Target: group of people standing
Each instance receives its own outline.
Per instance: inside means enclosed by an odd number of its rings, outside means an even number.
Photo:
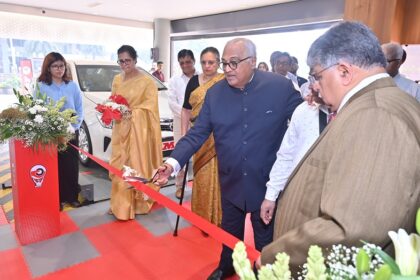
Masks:
[[[247,39],[239,38],[228,41],[221,56],[214,47],[205,48],[200,55],[201,74],[196,72],[194,55],[189,49],[178,52],[178,61],[183,73],[169,80],[170,106],[174,114],[174,135],[176,146],[170,157],[162,164],[161,139],[156,85],[135,68],[137,55],[133,47],[124,45],[118,51],[118,59],[122,72],[113,79],[112,94],[119,94],[126,98],[132,111],[132,118],[116,122],[113,129],[111,165],[118,168],[127,165],[137,170],[143,178],[151,178],[154,169],[159,169],[156,178],[149,186],[157,190],[166,183],[171,175],[176,175],[177,196],[181,195],[182,167],[193,157],[194,178],[191,210],[240,239],[244,239],[245,217],[250,212],[256,250],[263,252],[255,266],[274,262],[277,252],[286,252],[290,257],[291,267],[294,273],[305,261],[309,246],[315,244],[326,247],[339,243],[358,246],[361,239],[389,249],[388,231],[403,228],[410,232],[414,229],[414,217],[420,202],[420,165],[414,164],[420,156],[420,104],[398,88],[386,72],[387,60],[375,35],[363,24],[345,21],[331,28],[311,45],[307,59],[311,71],[308,86],[311,93],[308,100],[323,105],[316,113],[311,115],[299,92],[299,81],[290,77],[285,69],[293,61],[287,53],[275,52],[270,60],[273,72],[257,70],[257,50],[253,42]],[[135,215],[149,212],[153,201],[142,193],[127,187],[127,183],[113,176],[110,213],[120,220],[133,219]],[[44,63],[46,71],[54,74],[52,83],[40,78],[40,82],[64,91],[73,84],[64,79],[65,59],[60,57]],[[219,264],[207,279],[223,279],[234,274],[230,247],[223,246]],[[333,113],[334,121],[321,123],[321,110],[327,115]],[[69,97],[68,106],[76,108],[82,103]],[[310,132],[300,133],[308,128],[305,124],[310,126]],[[84,113],[78,111],[80,122]],[[70,96],[81,94],[75,90]]]
[[[303,101],[292,80],[282,75],[256,70],[256,49],[254,44],[245,38],[228,41],[220,59],[225,77],[208,89],[201,110],[192,127],[178,142],[170,157],[160,168],[156,184],[165,184],[171,174],[176,175],[190,158],[209,138],[213,137],[218,163],[222,211],[221,228],[243,240],[245,215],[250,212],[256,249],[261,250],[261,258],[257,260],[256,266],[274,262],[277,252],[286,252],[290,257],[291,270],[295,273],[306,260],[309,245],[316,244],[326,248],[338,243],[357,246],[362,239],[389,250],[391,244],[386,232],[402,228],[413,233],[415,213],[420,204],[420,166],[411,164],[420,157],[420,104],[397,86],[385,70],[389,64],[376,37],[369,28],[360,23],[344,21],[331,28],[313,43],[308,54],[307,62],[311,70],[308,87],[311,93],[308,100],[321,103],[331,116],[324,115],[328,120],[323,126],[318,120],[321,110],[310,116],[306,107],[296,107]],[[219,265],[207,279],[224,279],[234,273],[230,249],[223,245]],[[302,115],[310,119],[311,132],[295,135],[306,125]],[[289,148],[282,149],[280,145],[293,146],[292,156],[286,154]],[[284,156],[290,163],[278,162],[280,153]],[[295,146],[306,135],[310,136],[306,142]],[[285,63],[280,59],[275,68],[282,68]],[[279,172],[286,168],[286,179]]]
[[[131,117],[114,123],[112,135],[112,153],[109,164],[117,168],[122,169],[124,165],[129,166],[134,169],[145,178],[151,178],[152,172],[158,168],[162,161],[162,143],[159,112],[158,107],[158,97],[156,85],[152,79],[138,70],[136,66],[137,60],[137,54],[133,46],[123,45],[118,50],[118,63],[123,71],[114,77],[112,85],[112,95],[119,94],[127,100],[131,113]],[[76,133],[70,143],[78,147],[78,132],[83,120],[83,114],[82,94],[78,85],[71,80],[67,63],[63,56],[56,52],[51,52],[44,59],[41,75],[38,79],[39,91],[56,102],[65,96],[65,103],[62,109],[73,109],[78,118],[77,124],[73,124]],[[153,204],[152,199],[133,189],[128,189],[128,184],[118,177],[110,174],[112,180],[111,199],[109,213],[114,215],[118,219],[123,220],[134,219],[135,214],[144,214],[149,212]],[[78,183],[79,172],[78,163],[78,151],[69,145],[66,150],[58,153],[59,194],[60,210],[67,204],[73,207],[80,207],[78,196],[81,189]],[[160,187],[150,182],[149,186],[157,191]]]

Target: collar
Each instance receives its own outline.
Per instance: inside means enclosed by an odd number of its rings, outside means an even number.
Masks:
[[[246,85],[242,88],[239,89],[242,91],[252,82],[252,81],[255,75],[256,71],[255,68],[250,79]]]
[[[341,110],[343,106],[347,103],[350,98],[362,89],[366,87],[370,84],[379,79],[388,77],[390,76],[386,73],[380,73],[368,77],[364,79],[360,82],[347,93],[344,97],[337,111],[337,113]]]
[[[187,76],[183,73],[185,72],[182,72],[181,77],[184,78],[189,79],[191,78]],[[199,73],[196,69],[194,73],[191,77],[192,78],[194,76],[199,74]]]

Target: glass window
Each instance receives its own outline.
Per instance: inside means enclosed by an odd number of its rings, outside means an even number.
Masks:
[[[208,46],[216,47],[222,56],[223,48],[228,40],[238,37],[244,37],[250,39],[256,44],[257,50],[257,64],[260,62],[267,62],[271,71],[270,60],[270,56],[272,52],[277,51],[288,52],[291,56],[295,56],[299,62],[299,69],[297,73],[299,76],[308,77],[309,69],[306,63],[306,59],[307,53],[312,42],[325,32],[328,28],[326,27],[307,30],[296,30],[281,32],[261,34],[251,35],[242,35],[225,37],[173,40],[172,59],[172,74],[179,74],[181,70],[177,62],[177,55],[178,51],[185,48],[193,50],[196,61],[196,69],[201,72],[201,68],[198,62],[201,51]]]
[[[46,54],[53,51],[59,52],[68,60],[82,60],[109,61],[113,62],[117,60],[117,49],[123,44],[133,45],[138,54],[138,66],[149,68],[152,62],[150,58],[150,49],[153,45],[153,26],[147,27],[134,27],[73,20],[5,12],[0,12],[0,81],[7,81],[7,83],[0,82],[0,92],[11,93],[11,87],[20,87],[15,85],[17,80],[26,88],[32,87],[32,82],[38,78],[41,70],[42,62]]]
[[[403,46],[407,54],[406,61],[402,64],[400,68],[400,72],[408,78],[415,81],[419,82],[420,80],[420,45],[418,44],[416,45],[411,45]]]
[[[107,92],[108,95],[111,91],[112,87],[112,82],[115,76],[121,72],[120,67],[116,65],[76,65],[76,69],[78,78],[79,85],[82,91],[93,92]],[[138,68],[142,73],[152,78],[154,81],[159,91],[168,89],[161,82],[145,70],[141,68]]]

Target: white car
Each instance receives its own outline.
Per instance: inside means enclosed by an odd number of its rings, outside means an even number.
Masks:
[[[84,61],[68,61],[68,68],[72,77],[73,81],[79,85],[83,95],[84,119],[79,132],[79,144],[80,148],[105,161],[109,161],[111,153],[111,144],[112,124],[108,126],[101,121],[100,116],[95,109],[96,105],[106,100],[111,94],[111,88],[113,79],[115,75],[121,72],[120,67],[110,62]],[[174,147],[172,127],[172,115],[168,103],[168,98],[165,85],[153,76],[139,66],[139,70],[148,75],[154,80],[158,89],[159,110],[161,123],[162,137],[162,151],[164,157],[168,156]],[[80,162],[87,167],[91,162],[89,158],[79,152],[79,156]]]

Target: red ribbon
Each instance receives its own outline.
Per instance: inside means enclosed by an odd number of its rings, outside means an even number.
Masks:
[[[140,182],[137,181],[133,182],[127,182],[138,190],[143,192],[160,204],[171,210],[211,236],[216,240],[222,243],[232,249],[234,249],[236,243],[240,241],[239,239],[227,232],[187,209],[170,199]],[[106,169],[113,174],[121,178],[123,173],[123,172],[103,161],[70,143],[69,144],[73,147]],[[255,261],[260,256],[260,252],[254,248],[245,244],[248,257],[251,261]]]

